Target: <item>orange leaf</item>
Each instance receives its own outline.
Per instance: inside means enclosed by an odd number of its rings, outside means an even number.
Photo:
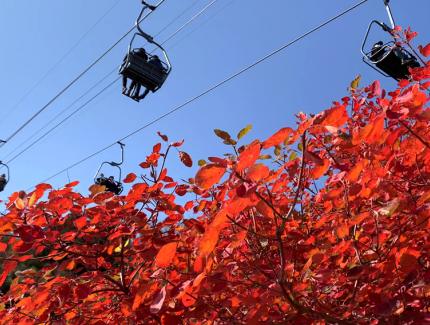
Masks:
[[[238,162],[235,167],[235,170],[238,172],[250,167],[256,162],[260,155],[261,151],[260,145],[258,144],[253,146],[249,146],[246,150],[243,151],[238,160]]]
[[[382,135],[384,131],[384,118],[382,117],[378,117],[368,123],[364,128],[353,134],[353,138],[352,143],[355,145],[359,144],[363,141],[370,144],[375,142],[379,140],[379,139]]]
[[[214,185],[219,181],[226,171],[226,168],[218,165],[216,164],[206,164],[200,168],[195,177],[196,184],[200,187],[207,189],[211,188]]]
[[[268,206],[263,200],[260,200],[256,206],[257,211],[265,217],[267,217],[273,219],[274,217],[274,213],[273,209]]]
[[[179,155],[180,159],[184,164],[184,165],[188,167],[192,167],[193,163],[193,162],[191,158],[186,152],[180,151],[179,150]]]
[[[132,310],[136,310],[141,304],[145,299],[148,293],[149,293],[149,289],[151,288],[151,283],[146,283],[143,281],[142,280],[139,284],[139,288],[135,296],[132,307]]]
[[[213,250],[217,244],[220,231],[220,227],[216,226],[209,226],[209,227],[205,232],[199,243],[198,248],[198,250],[201,256],[206,256],[210,254]]]
[[[170,264],[175,256],[177,247],[177,243],[176,242],[172,242],[163,246],[158,253],[156,257],[156,265],[162,268],[167,268]]]
[[[346,180],[353,182],[356,182],[363,168],[363,163],[361,162],[359,162],[355,164],[355,165],[349,173],[346,178]]]
[[[313,168],[311,174],[311,178],[316,179],[317,179],[324,175],[324,173],[328,170],[330,163],[331,162],[327,159],[323,159],[323,166],[317,166]]]
[[[25,209],[25,205],[22,199],[21,198],[17,198],[17,201],[16,199],[15,204],[16,208],[21,210]]]
[[[339,238],[344,238],[349,235],[349,226],[345,223],[338,225],[335,229],[335,235]]]
[[[313,121],[313,125],[340,127],[344,125],[348,119],[348,114],[345,105],[339,105],[334,107],[333,107],[320,113],[315,116]]]
[[[370,212],[366,212],[353,216],[350,221],[351,221],[351,225],[359,224],[360,223],[367,218],[370,217]]]
[[[283,142],[293,131],[293,129],[289,127],[286,127],[281,129],[265,141],[262,144],[262,148],[265,149],[275,146]]]
[[[129,183],[133,182],[136,178],[137,176],[133,173],[129,173],[123,181],[125,183]]]
[[[256,164],[250,167],[248,170],[246,178],[253,181],[257,182],[268,177],[270,173],[270,172],[269,168],[262,163],[258,164]]]
[[[85,217],[81,217],[77,219],[74,222],[76,226],[78,229],[82,229],[86,224],[87,222],[87,218]]]

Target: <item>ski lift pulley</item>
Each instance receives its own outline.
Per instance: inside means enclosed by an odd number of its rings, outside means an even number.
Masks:
[[[98,185],[102,185],[106,186],[106,190],[112,192],[117,195],[121,194],[123,190],[123,186],[121,182],[122,176],[122,174],[120,166],[123,162],[124,158],[124,148],[122,148],[126,145],[118,141],[117,143],[120,145],[121,149],[121,162],[118,163],[114,162],[103,162],[99,167],[94,177],[94,183]],[[117,167],[119,171],[119,176],[118,181],[110,182],[102,174],[98,178],[101,168],[106,164],[107,164],[114,167]]]
[[[403,47],[396,45],[395,41],[390,41],[384,44],[383,42],[376,43],[370,52],[365,52],[364,48],[370,31],[374,24],[378,25],[391,36],[395,28],[395,23],[389,5],[389,0],[383,0],[385,6],[390,19],[391,27],[384,23],[374,20],[369,24],[361,49],[363,56],[363,62],[371,67],[386,77],[391,77],[396,80],[409,79],[408,75],[410,75],[409,68],[419,67],[420,65],[415,57]]]

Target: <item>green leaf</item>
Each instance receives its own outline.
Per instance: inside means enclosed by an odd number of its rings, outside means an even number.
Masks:
[[[259,159],[264,160],[268,159],[272,159],[271,155],[263,155],[259,157]]]
[[[202,159],[198,161],[198,166],[200,166],[200,167],[207,164],[207,162],[203,159]]]
[[[300,142],[297,147],[298,147],[299,152],[300,151],[303,151],[303,144],[304,143]]]
[[[230,139],[232,137],[226,132],[221,130],[215,129],[214,131],[217,136],[226,141]]]
[[[249,123],[248,126],[240,131],[237,136],[238,140],[239,140],[248,133],[249,133],[249,132],[252,128],[252,127]]]
[[[357,89],[361,80],[361,75],[358,75],[357,78],[354,79],[351,83],[351,85],[350,83],[352,89]]]
[[[289,157],[289,161],[291,161],[297,159],[298,155],[296,152],[292,152],[290,156]]]
[[[278,147],[276,147],[274,151],[275,156],[279,156],[281,152],[281,149]]]
[[[289,136],[284,140],[283,145],[286,146],[287,146],[288,143],[290,139],[290,136]]]

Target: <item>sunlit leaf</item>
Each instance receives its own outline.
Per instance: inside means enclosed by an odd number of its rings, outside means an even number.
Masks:
[[[246,127],[239,132],[237,136],[238,140],[240,140],[244,136],[249,133],[252,128],[251,124],[248,124],[247,127]]]

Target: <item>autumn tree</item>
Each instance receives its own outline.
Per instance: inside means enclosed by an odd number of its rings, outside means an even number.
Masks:
[[[199,161],[200,168],[194,178],[180,184],[168,176],[164,162],[177,149],[181,162],[191,167],[193,162],[185,152],[178,150],[184,142],[168,144],[168,137],[158,133],[167,146],[163,154],[161,143],[155,145],[152,152],[141,165],[142,175],[129,174],[124,182],[134,183],[127,195],[116,196],[97,185],[90,186],[90,195],[84,196],[73,191],[76,181],[56,191],[48,184],[39,184],[32,193],[16,192],[9,198],[7,214],[0,218],[1,249],[4,253],[0,285],[11,272],[17,276],[2,297],[0,324],[361,324],[430,324],[429,304],[430,286],[430,110],[427,106],[430,69],[424,64],[411,71],[411,81],[402,80],[395,91],[385,92],[377,80],[368,87],[359,87],[359,77],[351,83],[349,94],[318,115],[297,114],[297,128],[284,127],[264,141],[255,140],[247,145],[240,143],[252,126],[242,129],[235,139],[226,131],[215,130],[216,135],[231,147],[232,154],[222,158],[211,157]],[[50,262],[40,270],[15,270],[19,264],[31,260]],[[407,44],[415,34],[408,30],[397,36]],[[177,198],[191,195],[193,199],[181,206]],[[430,55],[430,45],[418,48],[424,56]],[[183,219],[187,211],[196,217]]]

